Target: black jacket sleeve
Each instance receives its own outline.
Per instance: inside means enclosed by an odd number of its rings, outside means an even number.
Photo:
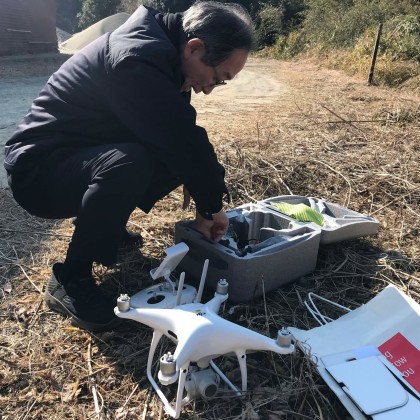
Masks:
[[[138,57],[126,59],[114,68],[110,69],[105,95],[113,112],[123,125],[129,129],[138,141],[150,148],[167,167],[186,187],[196,203],[198,210],[202,216],[211,219],[211,214],[221,210],[223,196],[227,191],[224,181],[224,168],[218,161],[213,148],[204,129],[196,125],[196,111],[180,93],[179,88],[171,76],[170,72],[163,71],[161,67]]]

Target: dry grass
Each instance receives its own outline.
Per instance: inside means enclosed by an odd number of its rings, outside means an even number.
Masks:
[[[225,310],[226,318],[273,337],[279,327],[286,325],[307,328],[317,326],[302,304],[309,290],[352,308],[365,303],[390,283],[420,302],[420,245],[419,241],[420,187],[420,117],[418,97],[403,97],[389,90],[366,87],[358,81],[304,64],[284,64],[272,62],[273,76],[278,71],[291,87],[282,102],[259,107],[237,116],[200,117],[210,133],[220,157],[226,166],[233,200],[229,207],[272,196],[290,193],[324,198],[379,219],[382,226],[377,237],[354,240],[321,247],[316,272],[248,304],[238,305],[232,316]],[[71,327],[68,321],[50,311],[42,302],[42,294],[53,262],[62,260],[72,232],[70,221],[45,221],[30,216],[16,205],[7,191],[1,191],[0,250],[0,282],[3,286],[0,317],[0,417],[5,420],[26,419],[82,419],[97,418],[91,386],[96,386],[102,419],[154,419],[159,417],[158,398],[150,389],[145,373],[151,330],[139,324],[128,323],[111,333],[91,334]],[[198,401],[184,410],[181,418],[213,419],[343,419],[350,417],[341,404],[319,377],[310,362],[299,352],[293,357],[259,353],[249,355],[249,391],[242,400],[227,394],[208,401]],[[108,271],[100,266],[95,267],[96,276],[110,293],[137,292],[148,280],[148,270],[160,262],[164,248],[173,244],[174,222],[193,216],[180,210],[181,191],[175,191],[159,204],[149,216],[135,211],[130,220],[130,227],[144,235],[146,245],[140,250],[122,250],[120,263]],[[240,373],[234,358],[224,357],[219,364],[234,380]]]

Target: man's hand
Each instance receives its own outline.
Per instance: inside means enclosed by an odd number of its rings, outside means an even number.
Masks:
[[[220,241],[223,236],[226,232],[229,225],[229,220],[225,212],[222,210],[217,213],[213,214],[213,220],[206,219],[199,214],[197,210],[196,215],[196,228],[208,239],[210,239],[216,242]]]

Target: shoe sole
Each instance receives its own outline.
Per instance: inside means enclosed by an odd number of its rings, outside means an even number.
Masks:
[[[46,291],[44,295],[44,301],[48,307],[54,311],[59,313],[71,319],[71,324],[76,327],[93,332],[98,332],[110,330],[117,326],[121,324],[122,319],[116,317],[116,318],[106,324],[101,324],[85,321],[81,319],[76,316],[71,312],[57,299],[53,296],[47,291]]]

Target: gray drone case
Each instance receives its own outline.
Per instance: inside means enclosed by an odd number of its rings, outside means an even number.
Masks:
[[[372,217],[364,215],[321,199],[292,195],[275,197],[253,203],[243,205],[226,212],[230,223],[228,233],[219,244],[208,240],[194,228],[194,221],[180,221],[175,224],[175,243],[184,242],[191,248],[178,267],[186,272],[188,282],[200,281],[204,260],[209,259],[206,286],[215,289],[219,279],[224,278],[229,282],[229,300],[236,303],[249,301],[311,272],[315,269],[320,244],[327,244],[377,233],[379,222]],[[294,204],[305,204],[323,215],[325,225],[321,226],[313,222],[300,222],[281,212],[273,204],[279,202]]]

